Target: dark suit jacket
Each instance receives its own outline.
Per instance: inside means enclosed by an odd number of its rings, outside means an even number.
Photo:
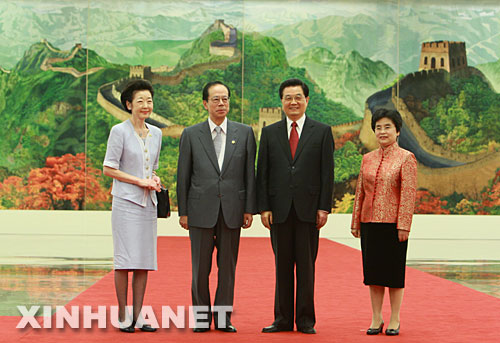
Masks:
[[[282,223],[286,220],[293,202],[298,217],[302,221],[315,223],[317,210],[324,210],[331,213],[334,176],[334,143],[330,127],[324,124],[306,117],[294,159],[292,160],[287,131],[287,124],[286,119],[266,127],[262,131],[259,150],[257,173],[257,194],[258,208],[260,212],[269,210],[273,212],[273,223]]]
[[[220,171],[208,122],[208,120],[187,128],[183,132],[180,140],[177,176],[177,195],[179,216],[188,215],[188,225],[203,228],[215,227],[221,206],[226,225],[230,228],[240,228],[243,224],[243,213],[256,213],[255,173],[255,163],[256,145],[253,131],[249,126],[228,120],[224,159],[222,169]]]

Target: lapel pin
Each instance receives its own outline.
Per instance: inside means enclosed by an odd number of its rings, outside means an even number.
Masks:
[[[231,143],[234,144],[237,142],[234,140],[233,139]]]

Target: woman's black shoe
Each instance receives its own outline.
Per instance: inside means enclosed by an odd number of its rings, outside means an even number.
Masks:
[[[152,327],[150,326],[152,325],[143,325],[140,329],[141,331],[146,332],[153,332],[157,331],[157,329]]]
[[[136,322],[134,320],[131,325],[127,327],[120,327],[119,330],[123,332],[130,333],[134,333],[135,331],[135,326]]]
[[[393,336],[399,335],[400,327],[400,326],[399,324],[397,329],[387,329],[385,332],[386,335]]]
[[[383,330],[384,322],[382,322],[379,327],[380,328],[369,328],[366,333],[368,335],[376,335],[383,332]],[[387,333],[387,330],[386,331]]]

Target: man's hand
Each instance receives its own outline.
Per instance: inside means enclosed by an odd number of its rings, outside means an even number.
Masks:
[[[323,210],[319,210],[317,211],[316,226],[318,230],[320,229],[326,224],[327,220],[328,212],[327,212]]]
[[[253,220],[253,215],[249,213],[244,213],[244,219],[242,228],[245,229],[249,228],[252,224]]]
[[[408,240],[409,236],[409,231],[398,229],[398,238],[400,242],[403,242]]]
[[[261,221],[264,226],[270,230],[271,228],[271,224],[273,224],[273,220],[272,213],[271,211],[264,211],[262,212],[261,213]]]
[[[186,230],[189,230],[188,223],[188,216],[180,216],[179,221],[180,226]]]
[[[356,238],[360,238],[360,229],[353,229],[355,228],[351,229],[351,234]]]

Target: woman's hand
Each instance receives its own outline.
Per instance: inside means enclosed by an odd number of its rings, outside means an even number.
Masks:
[[[138,185],[143,188],[149,189],[150,190],[161,191],[161,187],[160,186],[155,180],[151,179],[140,179],[139,183]]]
[[[403,242],[408,240],[409,236],[409,231],[398,229],[398,236],[399,242]]]
[[[360,229],[351,229],[351,234],[356,238],[360,238]]]
[[[136,185],[140,187],[152,190],[161,191],[161,184],[160,180],[158,176],[154,174],[151,179],[142,179],[132,175],[124,172],[120,170],[104,166],[103,171],[104,175],[109,176],[120,181],[125,182]]]
[[[152,178],[161,188],[161,181],[159,177],[155,174],[153,174]]]

